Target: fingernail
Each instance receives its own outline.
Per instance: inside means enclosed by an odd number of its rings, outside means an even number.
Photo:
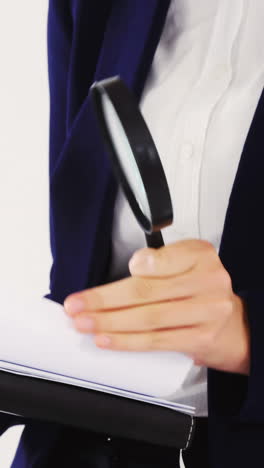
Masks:
[[[129,268],[134,270],[137,269],[143,269],[141,268],[151,269],[154,263],[154,258],[153,256],[149,254],[135,253],[132,257],[129,262]]]
[[[84,330],[88,331],[92,331],[94,328],[95,323],[93,319],[88,317],[77,317],[74,321],[74,325],[78,328],[84,329]]]
[[[85,305],[83,300],[82,299],[72,298],[70,299],[66,299],[64,303],[64,307],[67,313],[72,316],[84,311]]]

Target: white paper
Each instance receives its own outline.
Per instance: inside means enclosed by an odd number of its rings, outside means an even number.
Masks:
[[[96,347],[92,335],[78,333],[72,326],[71,321],[65,313],[63,306],[44,297],[20,300],[6,292],[1,294],[0,317],[0,368],[7,371],[66,383],[116,394],[165,406],[192,414],[195,408],[182,405],[178,405],[175,398],[193,364],[192,360],[183,354],[172,352],[131,352],[104,350]]]

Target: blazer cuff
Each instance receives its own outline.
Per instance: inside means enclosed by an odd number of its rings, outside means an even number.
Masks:
[[[264,423],[264,290],[255,290],[252,289],[235,292],[246,302],[248,320],[250,332],[250,372],[249,376],[239,374],[223,372],[212,369],[208,369],[208,392],[209,400],[208,402],[209,414],[215,415],[221,418],[226,417],[233,419],[234,422]]]

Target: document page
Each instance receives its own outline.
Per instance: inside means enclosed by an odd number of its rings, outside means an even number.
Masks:
[[[149,402],[187,413],[193,414],[195,408],[177,403],[177,390],[180,390],[193,364],[190,358],[180,353],[155,351],[149,352],[129,352],[100,349],[94,343],[93,336],[89,334],[81,334],[72,327],[71,320],[65,313],[62,305],[43,297],[31,299],[19,298],[5,291],[1,296],[0,324],[0,369],[6,371],[93,389],[126,397]]]

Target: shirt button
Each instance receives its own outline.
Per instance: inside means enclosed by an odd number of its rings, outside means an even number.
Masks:
[[[194,149],[192,144],[190,143],[185,143],[182,145],[180,157],[182,161],[186,161],[190,159],[193,155]]]

